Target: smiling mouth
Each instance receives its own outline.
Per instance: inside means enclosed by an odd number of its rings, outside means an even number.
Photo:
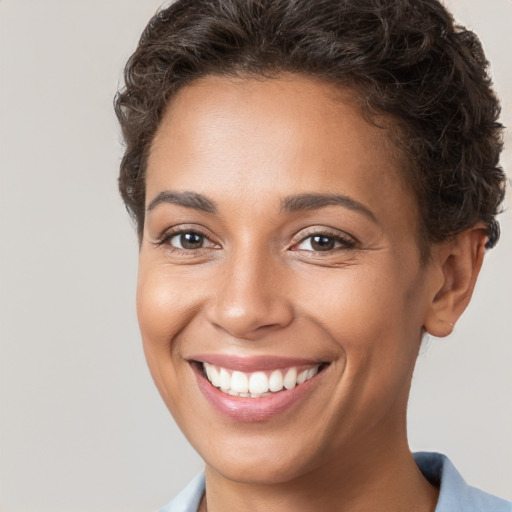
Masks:
[[[283,391],[290,390],[303,384],[314,377],[326,367],[328,363],[294,366],[272,370],[247,372],[225,368],[220,366],[205,362],[196,362],[202,374],[210,383],[214,387],[224,394],[234,397],[258,399],[275,395]]]

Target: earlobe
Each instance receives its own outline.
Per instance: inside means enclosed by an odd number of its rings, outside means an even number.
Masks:
[[[437,274],[442,276],[435,284],[431,294],[424,324],[425,330],[430,334],[437,337],[443,337],[449,335],[453,330],[455,323],[469,304],[483,260],[487,238],[483,225],[479,224],[459,233],[448,241],[434,247],[433,264],[438,270]]]

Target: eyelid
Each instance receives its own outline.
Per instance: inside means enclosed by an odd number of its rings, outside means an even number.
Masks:
[[[167,243],[174,249],[187,252],[196,251],[204,249],[214,248],[216,244],[210,240],[210,238],[200,233],[193,231],[187,230],[187,231],[170,234],[167,238]],[[192,248],[179,247],[181,244],[183,235],[193,235],[199,237],[202,245],[200,247]],[[179,246],[174,244],[179,241]]]
[[[330,251],[325,251],[326,254],[334,252],[336,250],[345,250],[354,248],[358,246],[359,242],[355,237],[343,231],[332,228],[317,226],[318,227],[308,228],[300,232],[294,239],[294,241],[290,249],[296,251],[303,250],[307,252],[316,252],[320,253],[324,251],[315,251],[303,249],[299,249],[296,247],[309,238],[322,235],[333,238],[341,243],[343,247],[339,247]]]
[[[214,241],[212,236],[207,229],[196,225],[185,225],[181,224],[167,229],[162,232],[153,243],[156,247],[165,246],[170,250],[191,253],[192,249],[182,249],[172,246],[169,242],[173,237],[187,233],[194,233],[203,237],[209,241],[213,246],[220,247],[220,244]],[[196,250],[209,249],[209,247],[205,247],[199,248]]]
[[[329,251],[325,251],[325,253],[331,253],[337,250],[346,250],[354,248],[358,246],[359,242],[355,237],[343,231],[333,228],[322,226],[316,226],[301,230],[294,238],[288,250],[297,251],[302,250],[306,252],[311,252],[320,253],[324,251],[318,251],[303,249],[299,249],[296,247],[309,238],[322,235],[333,238],[341,244],[341,246]],[[186,233],[194,233],[203,237],[209,241],[214,248],[220,248],[221,244],[215,241],[209,230],[201,226],[192,224],[187,225],[180,224],[166,229],[151,243],[157,247],[165,245],[169,251],[179,251],[189,253],[203,249],[211,249],[212,247],[202,247],[195,250],[191,249],[181,249],[173,246],[168,242],[174,237]]]

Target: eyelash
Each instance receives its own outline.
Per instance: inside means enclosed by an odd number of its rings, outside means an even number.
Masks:
[[[179,229],[173,230],[165,232],[158,240],[152,243],[157,247],[167,246],[167,249],[177,253],[185,254],[190,255],[197,251],[197,250],[204,249],[204,246],[196,249],[185,249],[173,246],[170,242],[173,238],[188,234],[192,235],[196,235],[200,237],[205,240],[209,241],[213,245],[217,245],[211,241],[210,237],[205,233],[200,230],[193,228],[181,228]]]
[[[317,229],[302,236],[298,242],[294,244],[291,250],[297,251],[302,250],[294,247],[297,247],[309,239],[311,240],[315,237],[320,237],[330,239],[335,243],[339,243],[339,246],[325,251],[319,250],[306,250],[304,251],[317,254],[323,252],[332,254],[333,252],[353,249],[358,245],[355,239],[347,235],[343,235],[338,232],[335,233],[326,229]]]
[[[301,251],[318,254],[321,253],[331,254],[337,251],[344,251],[356,248],[357,244],[356,240],[349,236],[333,232],[326,229],[317,229],[303,235],[298,241],[294,243],[290,249],[292,251]],[[196,235],[209,242],[213,245],[217,245],[210,238],[207,234],[198,229],[185,228],[168,231],[161,236],[154,244],[157,248],[166,245],[168,250],[178,253],[190,255],[202,249],[209,249],[206,247],[200,247],[196,249],[186,249],[173,246],[170,242],[173,238],[187,234]],[[332,240],[336,244],[340,245],[324,251],[320,250],[308,250],[296,248],[309,239],[313,240],[313,237],[321,237]]]

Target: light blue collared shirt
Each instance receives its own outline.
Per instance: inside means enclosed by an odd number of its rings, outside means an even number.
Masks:
[[[414,454],[414,458],[421,471],[430,482],[441,487],[435,512],[512,512],[512,503],[491,495],[467,484],[451,462],[446,456],[438,453],[419,452]],[[203,472],[194,478],[166,507],[162,508],[159,512],[197,512],[198,507],[205,490],[205,476]]]

